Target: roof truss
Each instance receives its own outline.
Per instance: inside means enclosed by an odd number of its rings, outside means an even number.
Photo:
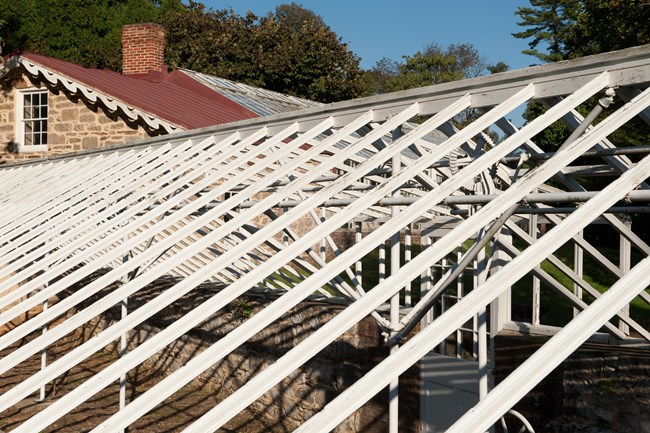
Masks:
[[[646,258],[650,248],[621,218],[620,213],[635,212],[624,200],[647,203],[645,180],[650,173],[650,158],[618,155],[608,137],[636,116],[646,121],[650,105],[650,49],[643,47],[611,54],[344,103],[144,141],[135,145],[0,168],[0,179],[6,187],[0,194],[0,251],[4,294],[0,298],[0,324],[6,324],[46,302],[47,308],[0,336],[0,350],[28,336],[30,341],[0,359],[0,374],[9,375],[23,362],[164,276],[178,277],[174,285],[0,396],[0,412],[9,408],[206,282],[221,284],[221,290],[88,380],[17,427],[14,432],[31,432],[43,429],[250,290],[261,288],[277,291],[277,299],[95,428],[94,432],[122,430],[305,299],[344,298],[350,306],[189,426],[185,431],[213,432],[363,318],[372,314],[388,335],[395,350],[384,361],[297,430],[328,432],[398,375],[474,317],[484,317],[490,304],[492,334],[517,324],[509,320],[508,291],[520,279],[532,274],[582,312],[542,348],[550,369],[604,325],[612,338],[628,339],[630,327],[647,340],[650,335],[624,308],[636,296],[650,304],[648,259],[615,265],[587,242],[580,232],[591,222],[605,222]],[[452,431],[484,431],[543,377],[538,356],[520,367],[507,382],[488,393],[485,388],[478,408],[455,424]],[[360,260],[387,242],[399,254],[399,232],[415,224],[442,229],[428,237],[433,244],[401,265],[395,259],[390,274],[371,288],[362,284]],[[569,241],[614,273],[619,281],[602,296],[583,279],[580,271],[562,264],[552,253]],[[601,158],[606,172],[618,174],[604,189],[588,194],[571,165],[589,150]],[[586,122],[574,108],[614,87],[624,103],[596,125]],[[580,132],[553,154],[544,154],[532,140],[557,119]],[[456,304],[433,318],[431,310],[474,260],[476,277],[473,289],[465,297],[456,292]],[[518,130],[507,118],[512,111],[534,98],[547,102],[549,111]],[[376,224],[374,230],[357,238],[353,247],[341,252],[333,237],[339,228],[363,222]],[[546,258],[598,300],[589,302],[565,288],[539,266]],[[453,127],[453,119],[468,108],[480,108],[483,114],[461,129]],[[401,317],[399,293],[413,280],[421,284],[420,296],[404,296]],[[486,362],[485,326],[475,332],[479,339],[478,364]],[[426,316],[431,322],[399,349],[402,339]],[[487,128],[500,128],[505,138],[496,145],[485,137]],[[554,228],[542,236],[537,230],[537,213]],[[318,247],[329,244],[336,257],[326,261]],[[458,254],[450,267],[449,260],[462,244],[476,246]],[[436,266],[442,269],[435,283],[430,276]],[[516,247],[503,228],[521,240]],[[564,191],[548,183],[552,178],[564,185]],[[617,314],[626,327],[608,321]],[[442,131],[447,137],[441,142],[431,139]],[[483,245],[491,245],[492,256],[486,258]]]

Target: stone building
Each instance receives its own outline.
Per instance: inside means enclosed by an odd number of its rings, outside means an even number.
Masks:
[[[122,33],[123,53],[123,72],[89,69],[69,62],[27,52],[15,53],[4,58],[0,73],[0,162],[37,158],[102,147],[178,131],[194,129],[318,105],[312,102],[184,69],[169,71],[163,60],[164,46],[164,29],[156,24],[137,24],[125,26]]]

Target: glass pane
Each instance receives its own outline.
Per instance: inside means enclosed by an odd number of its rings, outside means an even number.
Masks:
[[[26,133],[25,136],[25,145],[33,145],[32,133]]]
[[[32,109],[32,114],[31,118],[34,119],[39,118],[39,114],[40,110],[37,106],[34,106]]]
[[[48,115],[47,112],[47,106],[45,105],[46,106],[42,106],[40,110],[40,118],[45,119],[46,119]]]
[[[29,121],[31,122],[25,122],[25,133],[28,134],[32,133],[33,129],[33,122]]]
[[[34,122],[33,127],[34,133],[39,133],[41,130],[41,126],[39,121],[35,121],[37,122]]]
[[[42,139],[41,144],[46,145],[47,145],[47,134],[45,131],[42,135]]]
[[[24,94],[24,107],[26,108],[30,108],[32,105],[32,101],[31,96],[30,94],[26,94],[25,96]]]
[[[35,133],[34,135],[33,144],[36,145],[40,145],[41,143],[40,137],[41,138],[40,134]]]

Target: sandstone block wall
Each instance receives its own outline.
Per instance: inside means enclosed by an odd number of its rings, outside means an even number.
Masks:
[[[587,343],[568,358],[514,407],[525,415],[537,432],[546,433],[650,433],[650,350],[596,345]],[[495,380],[497,384],[535,351],[543,340],[503,337],[497,337]]]
[[[86,104],[82,99],[68,95],[61,89],[48,87],[48,152],[28,152],[18,151],[16,140],[16,89],[37,88],[46,88],[45,83],[27,76],[14,74],[5,78],[0,95],[0,163],[14,161],[32,159],[84,150],[89,150],[141,139],[157,134],[146,130],[142,126],[135,124],[128,124],[114,114],[92,105]]]
[[[252,404],[251,409],[272,424],[281,425],[290,431],[319,411],[328,402],[350,386],[385,357],[388,351],[376,322],[368,317],[350,329],[311,360],[294,372]],[[278,359],[334,317],[341,310],[340,306],[305,301],[215,364],[193,381],[194,385],[211,391],[219,401],[232,394],[251,378]],[[138,368],[148,371],[156,371],[166,375],[178,369],[192,357],[220,339],[274,300],[274,295],[259,294],[238,299],[161,351]],[[334,431],[338,433],[362,432],[367,433],[387,431],[387,390],[364,405]],[[184,298],[172,308],[168,308],[141,326],[129,336],[130,349],[134,348],[167,326],[180,316],[194,308],[210,288],[199,288],[195,295]],[[400,432],[419,432],[419,370],[417,365],[400,379]],[[119,309],[104,315],[102,322],[87,328],[89,337],[119,318]],[[128,309],[136,308],[141,300],[131,298]],[[141,370],[131,375],[136,377],[145,371]],[[141,296],[148,297],[152,295],[145,292]]]

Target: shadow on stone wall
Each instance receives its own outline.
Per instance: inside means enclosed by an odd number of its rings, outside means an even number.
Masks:
[[[385,357],[388,352],[376,322],[368,317],[347,332],[304,365],[254,402],[249,408],[270,432],[289,432],[317,412],[340,393],[351,385]],[[343,306],[308,301],[299,305],[215,364],[165,402],[168,407],[177,406],[186,394],[197,388],[207,391],[205,398],[195,404],[213,406],[237,390],[251,378],[270,365],[336,315]],[[129,373],[129,398],[133,399],[143,391],[138,388],[139,383],[157,382],[217,341],[276,299],[278,294],[250,292],[228,305],[200,325],[170,344]],[[147,321],[129,334],[129,351],[138,346],[181,317],[221,291],[223,286],[212,284],[203,284]],[[340,425],[336,432],[382,432],[387,430],[387,391],[382,391]],[[419,431],[419,370],[417,366],[410,369],[400,380],[400,431]],[[173,285],[177,280],[161,279],[129,298],[129,311],[136,309]],[[119,319],[121,309],[117,305],[84,329],[85,339],[89,338]],[[86,302],[84,306],[113,290],[113,285]],[[187,416],[180,411],[167,411],[165,417]],[[137,431],[147,431],[145,423],[137,426]],[[112,351],[118,351],[116,342]]]

